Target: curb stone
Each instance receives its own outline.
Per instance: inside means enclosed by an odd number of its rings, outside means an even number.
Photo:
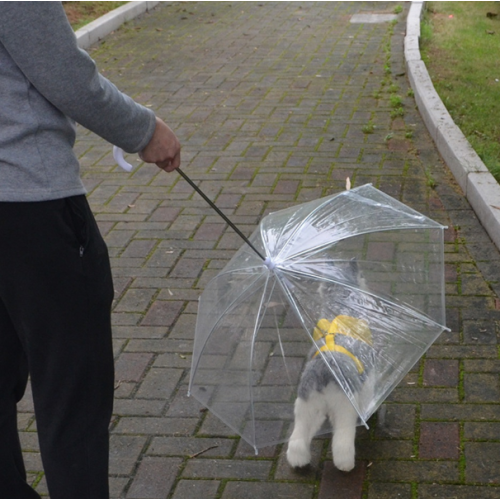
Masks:
[[[81,28],[75,32],[78,44],[81,49],[86,49],[103,38],[126,22],[131,20],[147,11],[151,10],[159,4],[159,1],[132,1],[122,6],[107,13]]]
[[[411,86],[414,91],[417,105],[426,126],[437,147],[444,161],[451,171],[479,219],[496,246],[500,249],[500,186],[476,153],[462,132],[455,124],[435,90],[424,63],[421,59],[419,47],[420,29],[420,23],[424,5],[424,1],[413,1],[407,19],[407,30],[404,42],[404,52],[407,70]]]

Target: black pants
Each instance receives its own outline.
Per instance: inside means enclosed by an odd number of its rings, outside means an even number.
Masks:
[[[27,483],[17,430],[16,404],[23,396],[29,375],[31,382],[42,461],[51,498],[109,498],[108,476],[109,439],[108,428],[112,410],[114,377],[110,316],[113,288],[108,253],[84,195],[64,199],[29,203],[0,203],[0,498],[38,498],[37,494]]]

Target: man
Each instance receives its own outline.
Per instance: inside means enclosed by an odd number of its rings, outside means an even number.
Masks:
[[[76,40],[60,2],[0,2],[0,496],[4,498],[38,498],[38,494],[27,484],[17,429],[16,404],[23,395],[30,374],[42,460],[51,498],[108,498],[108,428],[112,409],[114,380],[110,317],[113,288],[107,250],[88,205],[79,175],[79,165],[72,149],[75,139],[74,120],[127,152],[139,152],[142,159],[170,172],[180,165],[180,144],[171,129],[150,110],[137,104],[99,74],[92,59],[77,47]]]

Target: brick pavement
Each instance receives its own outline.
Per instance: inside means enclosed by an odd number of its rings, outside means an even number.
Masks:
[[[225,264],[242,242],[177,174],[168,175],[129,157],[139,168],[129,175],[115,167],[108,144],[80,127],[76,146],[91,204],[111,252],[116,292],[113,315],[116,362],[116,400],[112,425],[110,478],[113,498],[361,498],[500,497],[500,427],[499,386],[500,256],[438,155],[417,112],[404,71],[402,44],[406,5],[395,23],[351,24],[351,15],[364,12],[393,13],[396,2],[203,2],[167,3],[114,33],[90,52],[106,76],[144,105],[151,107],[175,129],[183,144],[183,168],[247,235],[267,212],[343,190],[348,175],[355,186],[368,182],[447,226],[445,245],[448,333],[444,333],[388,399],[382,415],[372,418],[370,430],[358,429],[356,470],[341,474],[332,467],[328,439],[314,440],[312,466],[303,472],[292,471],[286,463],[283,445],[264,449],[258,457],[223,424],[186,396],[198,296],[208,282]],[[19,405],[19,425],[30,480],[46,495],[30,392]]]

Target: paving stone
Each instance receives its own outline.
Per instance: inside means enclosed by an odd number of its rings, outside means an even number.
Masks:
[[[118,424],[114,430],[116,434],[153,435],[188,435],[193,433],[197,425],[197,419],[187,418],[162,418],[139,416],[141,417],[121,417]]]
[[[181,437],[155,437],[147,451],[148,455],[186,456],[221,457],[229,458],[234,444],[234,440],[217,438],[203,438]]]
[[[171,326],[177,317],[184,304],[178,301],[155,301],[149,309],[141,323],[141,325],[148,326]]]
[[[314,491],[314,485],[287,483],[265,482],[228,481],[225,487],[221,498],[235,498],[258,499],[281,498],[312,498]]]
[[[181,460],[174,458],[144,457],[141,462],[138,470],[127,494],[126,498],[167,498],[174,482],[181,465]]]
[[[214,480],[181,480],[177,485],[172,498],[177,499],[189,499],[212,498],[216,498],[217,492],[220,486],[220,481]]]
[[[368,498],[391,499],[404,498],[412,498],[412,484],[396,483],[373,482],[369,484],[368,491]],[[420,498],[427,498],[425,495]]]
[[[140,436],[131,436],[111,435],[110,440],[110,467],[109,465],[110,474],[123,475],[130,475],[135,467],[146,442],[146,437]]]
[[[166,405],[166,401],[160,399],[156,400],[132,398],[134,399],[115,399],[114,410],[114,414],[122,416],[157,416],[161,415],[163,410]]]
[[[358,461],[354,469],[348,473],[342,472],[336,469],[331,462],[325,462],[319,492],[318,498],[352,498],[357,499],[362,498],[363,483],[365,479],[366,471],[366,462]]]
[[[414,405],[386,404],[386,413],[383,419],[378,419],[375,431],[375,437],[386,438],[413,439],[415,432],[415,426],[416,410]]]
[[[458,423],[422,422],[420,429],[419,458],[424,459],[439,459],[458,460],[460,456],[460,431]]]
[[[167,400],[172,394],[183,375],[183,370],[179,369],[161,368],[152,368],[145,377],[137,393],[138,398]]]
[[[498,487],[490,486],[480,486],[458,485],[423,484],[418,486],[418,498],[457,498],[478,499],[497,498],[500,494],[500,490]]]
[[[468,402],[480,403],[485,402],[498,402],[500,398],[500,388],[498,374],[487,374],[465,373],[464,376],[464,384],[465,400]]]
[[[490,442],[472,443],[465,443],[465,455],[466,465],[465,474],[467,483],[480,483],[492,485],[500,485],[500,464],[498,460],[498,455],[500,451],[500,443],[496,442]]]
[[[421,419],[426,420],[466,421],[483,420],[500,420],[500,409],[499,405],[481,404],[423,404],[421,407]]]
[[[248,460],[232,460],[210,459],[195,459],[188,460],[187,464],[182,474],[182,478],[206,478],[227,479],[250,480],[264,480],[268,479],[272,465],[272,461]]]
[[[457,387],[459,380],[459,364],[458,360],[427,359],[425,360],[424,377],[424,385],[429,386],[436,386]]]
[[[157,243],[155,240],[132,240],[121,255],[121,257],[132,257],[143,258],[149,255],[149,254],[153,248]]]
[[[113,311],[120,312],[145,312],[147,309],[153,298],[157,294],[157,290],[151,289],[141,289],[129,288],[119,302]]]
[[[367,439],[358,439],[356,442],[356,458],[362,460],[366,460],[389,459],[394,458],[409,459],[414,455],[413,440],[380,439],[373,440]]]
[[[464,422],[464,438],[467,440],[477,440],[479,441],[490,440],[494,441],[497,440],[500,432],[500,422]]]
[[[424,482],[431,482],[442,481],[445,477],[447,482],[457,482],[460,477],[458,463],[450,461],[399,461],[389,460],[375,462],[371,467],[370,477],[371,481],[382,482],[400,481],[405,482],[413,482],[417,483]]]

